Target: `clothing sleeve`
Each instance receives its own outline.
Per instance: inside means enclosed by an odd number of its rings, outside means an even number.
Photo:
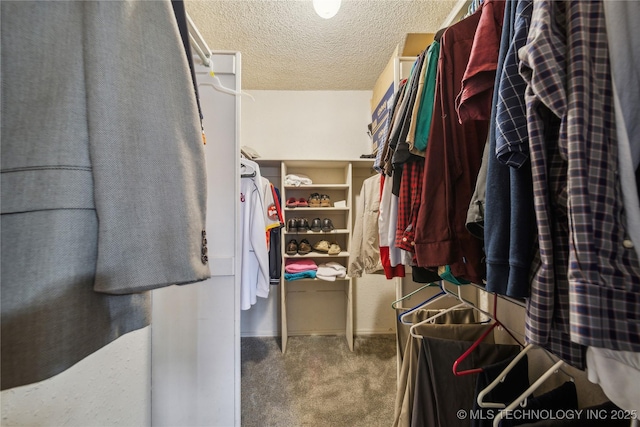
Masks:
[[[468,64],[463,77],[461,90],[456,99],[456,110],[460,123],[470,120],[489,120],[491,113],[491,105],[497,67],[503,18],[505,7],[505,2],[501,0],[486,0],[482,7],[480,20],[474,38]]]
[[[263,192],[263,205],[265,217],[265,231],[270,232],[268,231],[272,229],[280,226],[280,220],[277,209],[273,194],[273,190],[270,181],[266,178],[262,177],[261,180]]]
[[[269,263],[268,250],[266,244],[264,214],[265,210],[264,206],[260,201],[261,197],[256,197],[252,206],[250,224],[251,229],[250,233],[251,249],[254,254],[257,261],[258,265],[255,289],[255,295],[263,298],[267,298],[269,294]],[[252,297],[252,302],[255,300]]]
[[[364,263],[362,250],[364,234],[363,233],[363,221],[365,202],[364,185],[363,183],[356,205],[355,213],[356,217],[352,235],[348,271],[348,275],[351,277],[361,277],[364,269]]]
[[[96,212],[99,221],[97,262],[94,289],[99,292],[118,294],[133,293],[169,285],[189,283],[206,279],[211,275],[205,256],[206,176],[204,150],[196,101],[187,60],[172,7],[169,1],[156,2],[84,2],[85,35],[83,46],[89,144]],[[141,19],[151,24],[141,26]]]

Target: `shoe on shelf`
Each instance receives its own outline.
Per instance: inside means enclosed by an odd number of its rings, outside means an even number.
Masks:
[[[311,252],[312,249],[310,244],[308,240],[304,239],[298,244],[298,248],[297,253],[301,255],[305,255]]]
[[[324,253],[327,253],[329,250],[330,246],[329,242],[325,240],[320,240],[322,241],[317,242],[313,247],[316,251]]]
[[[328,250],[328,254],[331,255],[336,255],[340,254],[341,250],[340,246],[335,242],[332,242]]]
[[[331,207],[331,201],[329,196],[324,194],[320,196],[320,206],[323,207]]]
[[[309,229],[309,224],[307,219],[305,218],[299,218],[297,224],[297,231],[306,233]]]
[[[290,232],[297,232],[298,230],[298,224],[299,220],[296,218],[292,218],[287,221],[287,231]]]
[[[311,207],[320,207],[321,205],[320,194],[318,193],[312,193],[309,198],[308,201],[308,206]]]
[[[311,223],[310,227],[311,231],[315,232],[319,232],[322,231],[322,223],[320,219],[321,218],[314,218]]]
[[[335,227],[334,226],[331,219],[327,218],[325,218],[322,222],[322,231],[325,232],[329,232],[333,231]]]
[[[289,208],[294,208],[298,206],[297,204],[297,200],[295,198],[291,197],[292,198],[288,198],[286,202],[286,207]]]
[[[302,198],[299,198],[297,202],[297,206],[300,207],[309,207],[309,205],[306,199]]]
[[[286,254],[289,255],[296,255],[298,252],[298,244],[296,240],[295,239],[291,239],[287,244],[286,249]]]

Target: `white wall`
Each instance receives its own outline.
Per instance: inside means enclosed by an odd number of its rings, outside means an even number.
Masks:
[[[247,145],[256,149],[262,157],[274,159],[353,159],[372,152],[367,131],[367,126],[371,119],[369,102],[373,91],[249,91],[256,101],[244,96],[241,119],[242,129],[241,145]]]
[[[3,391],[0,396],[2,411],[1,425],[5,427],[14,426],[75,426],[79,427],[94,426],[147,426],[151,425],[150,364],[150,328],[146,327],[123,336],[82,360],[67,370],[51,378],[41,382]]]
[[[241,144],[254,148],[263,158],[274,159],[330,160],[335,159],[357,159],[362,154],[371,154],[371,143],[366,129],[371,120],[370,101],[373,91],[248,91],[255,100],[244,96],[241,120]],[[395,333],[394,313],[390,305],[395,298],[394,283],[379,275],[366,275],[362,278],[354,281],[354,329],[356,335],[383,333]],[[279,317],[278,312],[279,286],[272,286],[268,300],[259,299],[258,304],[241,314],[241,332],[243,336],[275,336],[279,334]],[[262,169],[262,174],[278,185],[280,171],[276,168]],[[363,177],[354,177],[353,195],[358,195]],[[314,330],[305,330],[305,325],[290,324],[289,329],[309,333]],[[338,306],[335,313],[327,313],[328,316],[344,316],[343,307]]]

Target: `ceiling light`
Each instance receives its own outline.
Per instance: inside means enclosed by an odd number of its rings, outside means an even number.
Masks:
[[[341,4],[341,0],[313,0],[313,6],[317,14],[322,18],[329,19],[336,15],[339,9]]]

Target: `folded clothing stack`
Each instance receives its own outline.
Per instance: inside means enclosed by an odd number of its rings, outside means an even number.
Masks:
[[[295,273],[287,273],[285,272],[284,276],[285,280],[290,281],[308,278],[312,279],[316,278],[316,274],[317,274],[315,270],[308,270],[310,271],[306,271]]]
[[[318,268],[317,264],[313,260],[307,259],[287,259],[285,262],[285,271],[284,278],[289,281],[307,278],[316,278],[316,271]]]
[[[316,277],[323,280],[330,281],[334,281],[338,278],[346,278],[346,269],[347,268],[336,262],[327,262],[319,265],[316,272]]]
[[[285,185],[291,185],[295,186],[306,185],[310,185],[313,183],[312,181],[308,176],[300,174],[287,174],[285,177]]]

